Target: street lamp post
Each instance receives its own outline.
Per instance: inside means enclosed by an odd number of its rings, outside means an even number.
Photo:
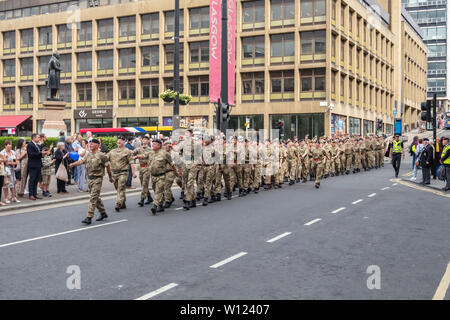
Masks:
[[[179,0],[175,0],[174,24],[174,69],[173,67],[174,73],[174,77],[173,81],[175,94],[172,122],[172,130],[178,129],[180,124],[179,111],[179,86],[180,88],[179,79],[179,62],[180,64],[179,49],[180,46],[179,41],[179,21],[180,17],[179,12]]]

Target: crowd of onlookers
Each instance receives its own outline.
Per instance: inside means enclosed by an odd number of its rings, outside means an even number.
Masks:
[[[61,132],[56,147],[52,143],[48,148],[46,145],[46,134],[33,134],[30,141],[21,138],[17,141],[15,147],[11,141],[5,140],[3,144],[3,149],[0,153],[0,206],[4,206],[13,202],[19,203],[21,198],[29,197],[32,201],[52,196],[49,189],[54,176],[61,164],[65,167],[67,174],[67,179],[63,180],[56,178],[57,189],[57,193],[67,193],[66,186],[75,184],[79,192],[88,192],[88,186],[85,165],[70,168],[69,164],[76,161],[80,157],[84,157],[89,150],[88,145],[93,135],[89,132],[84,140],[80,134],[66,137],[64,132]],[[103,152],[107,152],[106,145],[101,146]],[[40,191],[38,195],[38,187]]]

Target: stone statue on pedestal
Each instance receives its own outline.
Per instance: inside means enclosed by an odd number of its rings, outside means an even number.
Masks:
[[[55,51],[50,59],[49,63],[48,64],[48,78],[46,82],[46,85],[49,90],[50,88],[50,97],[47,99],[50,101],[61,101],[63,100],[57,98],[57,93],[60,88],[60,74],[62,69],[59,60],[60,56],[58,52],[56,51]]]

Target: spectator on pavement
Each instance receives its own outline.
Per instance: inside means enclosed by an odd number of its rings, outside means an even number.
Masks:
[[[66,140],[65,133],[64,131],[60,131],[59,136],[59,138],[58,142],[63,142],[64,144]]]
[[[5,173],[4,168],[4,164],[6,160],[5,157],[3,157],[0,153],[0,206],[4,206],[6,205],[5,203],[1,201],[2,195],[2,187],[4,183],[4,175]]]
[[[17,141],[16,147],[16,151],[15,149],[18,164],[16,168],[16,172],[20,170],[20,179],[16,179],[16,189],[18,197],[24,197],[26,187],[26,183],[28,178],[28,169],[27,171],[28,163],[28,157],[26,149],[27,145],[25,139],[22,138]]]
[[[29,183],[29,196],[30,200],[43,199],[37,196],[37,186],[40,180],[41,182],[42,156],[46,156],[47,152],[42,152],[38,144],[40,140],[40,136],[37,134],[31,134],[31,143],[27,144],[28,165]]]
[[[430,184],[431,172],[432,165],[433,161],[433,155],[434,151],[432,146],[429,143],[429,139],[424,137],[423,141],[424,147],[422,154],[420,158],[420,165],[422,166],[422,170],[423,180],[421,184],[428,185]]]
[[[127,177],[126,187],[129,189],[134,189],[134,187],[132,187],[132,175],[131,164],[129,167],[128,179]],[[133,147],[134,138],[132,137],[130,137],[125,145],[126,148],[132,151],[136,148]]]
[[[108,152],[108,148],[107,148],[106,144],[102,143],[102,138],[100,137],[99,136],[97,140],[100,142],[100,150],[102,153],[106,153]]]
[[[12,149],[12,144],[10,140],[5,140],[4,145],[4,149],[0,153],[7,161],[5,162],[4,175],[3,191],[5,195],[5,203],[16,202],[21,202],[16,198],[15,186],[16,182],[15,175],[15,168],[17,164],[16,154]],[[8,191],[10,193],[10,197],[9,195]]]
[[[66,138],[65,144],[65,148],[64,148],[67,153],[74,152],[74,150],[72,144],[73,143],[72,136],[71,138],[70,136]],[[71,177],[74,176],[74,170],[70,169],[67,165],[68,171],[68,180],[67,185],[72,185],[71,181]],[[70,158],[66,161],[70,162]]]
[[[86,167],[84,163],[80,165],[79,165],[77,170],[78,178],[78,182],[77,187],[78,185],[79,192],[87,192],[88,190],[88,182],[86,172]],[[88,150],[88,144],[86,140],[81,140],[81,146],[78,150],[79,158],[80,159],[85,157],[89,151]]]
[[[449,139],[448,137],[444,137],[441,139],[443,147],[441,156],[440,163],[444,165],[446,170],[446,186],[442,189],[445,191],[449,191],[450,189],[450,144]]]
[[[41,171],[42,179],[41,188],[43,197],[49,197],[53,196],[50,193],[49,189],[51,182],[51,178],[53,170],[53,164],[55,163],[56,159],[52,159],[50,153],[43,157],[42,162],[42,173]],[[43,151],[49,151],[47,147],[43,146]]]
[[[64,142],[59,142],[57,145],[57,149],[55,153],[55,160],[56,158],[55,165],[55,173],[57,172],[59,167],[62,162],[66,169],[68,168],[68,160],[67,160],[69,153],[65,148],[66,144],[62,143]],[[59,179],[57,179],[57,193],[67,193],[66,188],[66,182]]]
[[[422,139],[418,139],[418,144],[414,155],[416,160],[414,164],[414,174],[412,178],[410,179],[413,181],[417,180],[417,176],[418,170],[420,167],[420,161],[419,161],[422,154],[424,148],[423,141]]]

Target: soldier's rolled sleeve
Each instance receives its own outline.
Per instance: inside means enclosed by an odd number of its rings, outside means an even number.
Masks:
[[[133,153],[130,151],[128,154],[128,162],[130,165],[134,164]]]

